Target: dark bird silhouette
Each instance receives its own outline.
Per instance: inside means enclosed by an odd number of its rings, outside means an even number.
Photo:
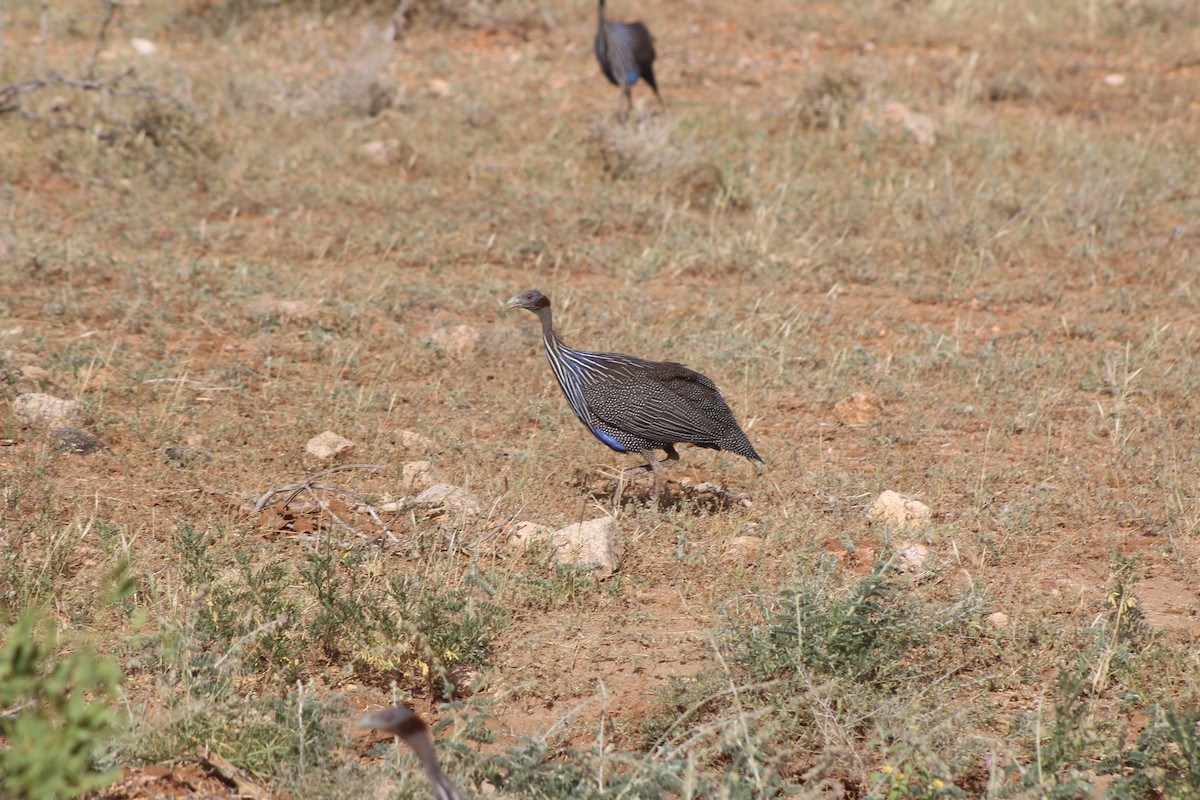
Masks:
[[[546,354],[556,378],[575,415],[594,436],[615,451],[641,454],[648,463],[622,473],[615,497],[618,501],[627,476],[651,469],[654,474],[653,497],[660,495],[663,470],[653,450],[660,449],[666,452],[665,462],[679,459],[675,444],[689,443],[706,448],[730,451],[754,461],[763,462],[711,380],[679,363],[650,361],[621,354],[575,350],[563,344],[553,329],[550,299],[537,290],[528,290],[508,300],[507,307],[528,309],[540,318]]]
[[[371,729],[389,733],[405,741],[420,761],[430,785],[435,800],[467,800],[466,795],[445,775],[438,762],[427,723],[410,707],[402,704],[375,711],[359,720],[358,727]]]
[[[653,63],[656,57],[652,37],[645,25],[640,22],[625,23],[607,22],[605,14],[605,0],[599,0],[598,29],[594,42],[594,50],[602,72],[610,82],[620,88],[624,96],[627,112],[632,110],[631,87],[641,78],[649,85],[662,106],[663,102],[657,86],[653,71]]]

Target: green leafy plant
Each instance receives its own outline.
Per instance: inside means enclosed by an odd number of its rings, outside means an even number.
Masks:
[[[1153,718],[1142,731],[1133,747],[1102,765],[1101,772],[1122,775],[1110,786],[1108,797],[1114,800],[1136,800],[1149,797],[1175,798],[1179,800],[1195,800],[1200,797],[1200,710],[1192,709],[1183,711],[1168,707],[1157,707]]]
[[[7,743],[0,751],[0,786],[5,796],[38,800],[70,797],[109,784],[120,772],[116,770],[96,770],[93,759],[96,750],[116,726],[107,703],[122,677],[114,661],[97,657],[90,648],[78,646],[70,654],[59,657],[53,651],[53,633],[48,619],[37,608],[28,610],[5,630],[3,647],[0,651],[0,735]]]

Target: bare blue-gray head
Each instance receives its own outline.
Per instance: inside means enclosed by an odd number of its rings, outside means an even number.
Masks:
[[[550,299],[538,290],[527,290],[508,300],[507,308],[524,308],[539,316],[546,354],[557,381],[576,417],[597,439],[618,452],[641,454],[648,463],[629,472],[653,470],[655,478],[653,495],[658,496],[662,481],[662,467],[652,451],[659,449],[666,453],[666,461],[679,459],[675,444],[688,443],[707,448],[734,452],[754,461],[763,462],[710,378],[677,363],[650,361],[622,354],[577,350],[564,345],[553,329]],[[618,496],[624,481],[624,475],[618,486]]]
[[[466,796],[443,772],[437,759],[432,739],[427,724],[411,707],[401,704],[378,710],[360,719],[356,726],[389,733],[405,741],[420,761],[429,783],[435,800],[467,800]]]

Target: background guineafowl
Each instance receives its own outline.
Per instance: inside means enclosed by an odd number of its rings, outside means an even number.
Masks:
[[[657,86],[653,70],[653,63],[656,57],[652,37],[645,25],[640,22],[625,23],[607,22],[605,12],[605,0],[599,0],[598,27],[594,42],[595,53],[603,73],[609,81],[620,88],[625,98],[626,112],[632,111],[631,86],[641,78],[651,87],[659,101],[660,105],[664,105]]]

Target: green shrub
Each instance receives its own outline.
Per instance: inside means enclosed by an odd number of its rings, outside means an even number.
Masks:
[[[114,727],[112,714],[106,703],[119,683],[121,675],[113,660],[97,658],[90,648],[78,647],[69,655],[56,659],[51,650],[52,631],[39,609],[29,609],[7,628],[0,658],[0,733],[7,745],[0,749],[0,786],[5,796],[35,800],[70,797],[108,784],[118,776],[119,770],[96,771],[93,761],[94,752]]]

